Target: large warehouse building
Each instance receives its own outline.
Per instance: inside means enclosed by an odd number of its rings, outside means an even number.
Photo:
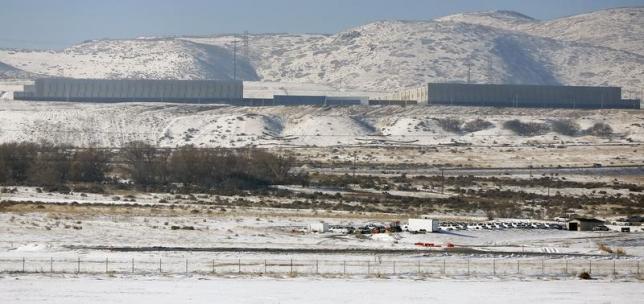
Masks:
[[[510,107],[576,108],[589,109],[616,108],[640,109],[640,100],[625,100],[621,98],[621,88],[617,87],[562,86],[532,85],[508,85],[486,84],[440,83],[430,83],[425,87],[402,91],[385,98],[395,100],[414,100],[421,104],[436,105],[481,106]]]
[[[25,86],[25,92],[15,92],[14,98],[20,100],[74,101],[105,102],[130,101],[204,102],[211,102],[233,100],[241,100],[243,96],[243,81],[219,80],[143,80],[127,79],[123,80],[91,79],[49,78],[36,79],[34,85]]]

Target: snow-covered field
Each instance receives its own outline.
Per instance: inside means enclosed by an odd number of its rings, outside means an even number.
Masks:
[[[118,147],[130,141],[138,140],[165,147],[191,144],[200,147],[239,147],[251,144],[261,146],[320,146],[324,147],[342,145],[445,145],[457,143],[488,146],[517,145],[549,145],[636,144],[644,141],[643,113],[639,111],[627,110],[599,110],[511,109],[448,107],[374,107],[362,106],[327,108],[305,106],[293,107],[238,107],[211,105],[194,105],[163,103],[92,104],[84,103],[17,101],[3,100],[0,115],[0,142],[25,141],[37,142],[44,141],[82,146]],[[546,123],[560,119],[571,119],[584,129],[600,122],[608,124],[615,134],[609,137],[588,136],[566,136],[552,132],[528,137],[518,136],[503,127],[503,122],[515,119]],[[449,132],[440,127],[437,120],[446,118],[460,119],[463,123],[479,118],[491,122],[490,128],[474,132]]]
[[[321,280],[304,278],[287,279],[241,278],[215,278],[201,277],[185,278],[165,277],[153,279],[146,277],[132,278],[58,277],[21,277],[5,276],[0,279],[0,302],[5,303],[121,303],[249,303],[434,303],[494,303],[585,303],[635,303],[644,296],[641,282],[558,280],[513,281],[495,280],[442,280],[334,279]]]
[[[523,230],[519,229],[456,231],[426,234],[399,233],[368,235],[345,235],[334,233],[319,234],[302,232],[312,223],[325,222],[334,225],[362,226],[371,223],[386,223],[407,220],[408,215],[358,214],[340,211],[307,210],[235,207],[235,197],[211,197],[197,194],[198,201],[184,197],[180,199],[170,194],[140,194],[131,200],[122,196],[117,202],[113,197],[93,194],[69,195],[46,193],[41,194],[21,189],[17,194],[2,194],[2,200],[44,202],[41,208],[29,204],[9,206],[0,215],[0,258],[74,258],[78,256],[91,259],[102,259],[106,254],[115,259],[148,258],[152,256],[201,259],[206,258],[280,258],[280,252],[229,252],[226,248],[253,249],[293,249],[289,256],[304,259],[327,259],[330,255],[309,250],[374,250],[392,258],[408,257],[417,258],[417,252],[387,252],[387,250],[416,250],[416,242],[435,243],[443,248],[426,248],[428,253],[441,253],[447,243],[451,243],[462,249],[483,251],[467,253],[469,257],[487,258],[493,253],[520,257],[524,254],[563,254],[595,259],[605,259],[613,256],[599,249],[599,244],[605,244],[613,248],[623,248],[627,255],[625,259],[644,256],[644,239],[641,231],[634,229],[632,233],[604,232],[580,232],[560,230]],[[160,246],[186,248],[185,252],[114,252],[84,249],[104,246],[139,248]],[[211,248],[210,252],[191,252],[190,248]],[[245,199],[261,201],[271,199],[266,197],[249,197]],[[457,253],[446,256],[459,259],[464,256]],[[338,251],[338,260],[348,254]],[[362,259],[359,255],[350,259]]]

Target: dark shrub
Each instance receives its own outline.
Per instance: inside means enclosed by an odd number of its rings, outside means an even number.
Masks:
[[[450,132],[457,133],[461,132],[461,127],[462,121],[452,118],[445,118],[441,119],[437,119],[438,125],[445,131]]]
[[[613,131],[611,127],[607,124],[603,123],[595,123],[593,126],[585,130],[584,133],[588,135],[602,137],[608,136],[612,135]]]
[[[480,119],[474,119],[476,120],[469,121],[464,124],[462,128],[463,132],[475,132],[491,128],[495,125],[494,124],[488,121]]]
[[[534,136],[546,134],[549,130],[549,128],[546,124],[542,123],[538,123],[530,122],[525,123],[515,119],[515,120],[506,121],[503,125],[504,128],[510,130],[516,134],[522,136]]]
[[[571,120],[556,120],[551,123],[552,130],[557,133],[563,135],[569,136],[573,136],[578,135],[580,129],[579,125],[575,122]]]

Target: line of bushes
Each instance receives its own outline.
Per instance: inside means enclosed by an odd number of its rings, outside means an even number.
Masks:
[[[257,149],[205,149],[188,146],[170,150],[159,148],[140,142],[133,142],[118,150],[93,149],[77,149],[67,146],[57,146],[49,144],[13,143],[0,145],[0,183],[4,184],[42,186],[52,186],[78,182],[93,183],[113,183],[121,179],[131,180],[136,186],[161,188],[171,186],[205,190],[212,189],[234,190],[259,188],[274,184],[300,182],[307,177],[291,175],[290,170],[294,160],[279,156]]]
[[[551,131],[562,135],[571,136],[578,136],[587,135],[601,137],[607,137],[613,135],[613,129],[607,124],[599,122],[584,130],[574,121],[565,119],[561,120],[554,120],[549,123],[529,122],[523,122],[517,119],[504,122],[503,127],[520,136],[534,136],[543,135]]]

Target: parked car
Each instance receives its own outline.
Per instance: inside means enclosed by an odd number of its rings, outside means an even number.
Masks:
[[[599,225],[594,227],[593,226],[593,231],[609,231],[609,228],[607,226],[603,225]]]

